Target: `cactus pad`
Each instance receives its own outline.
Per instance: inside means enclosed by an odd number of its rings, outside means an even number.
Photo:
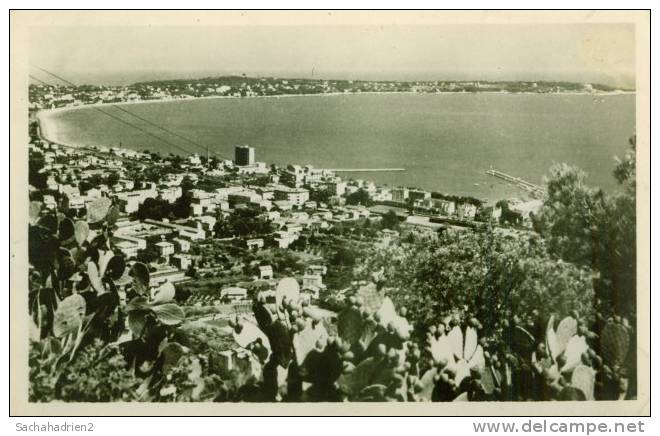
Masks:
[[[485,393],[491,395],[494,391],[497,385],[497,382],[490,367],[484,367],[481,373],[481,383]]]
[[[31,201],[29,205],[29,219],[31,224],[36,224],[39,218],[40,213],[42,208],[42,203],[39,201]]]
[[[454,358],[451,346],[450,346],[448,337],[445,335],[440,336],[439,338],[435,338],[432,334],[429,334],[428,341],[432,357],[436,363],[443,361],[449,362],[453,362]]]
[[[323,349],[328,338],[328,334],[323,324],[319,323],[314,327],[311,322],[308,322],[305,328],[301,331],[295,334],[293,340],[293,345],[295,350],[297,365],[302,365],[309,352],[317,347],[317,343],[323,343]]]
[[[383,301],[383,297],[380,292],[379,293],[376,286],[373,282],[359,288],[356,294],[357,299],[362,303],[362,307],[370,314],[374,313],[378,311],[382,305]]]
[[[81,323],[86,311],[86,303],[84,298],[78,294],[74,294],[61,301],[54,315],[53,332],[56,337],[60,337],[66,334],[76,330],[80,327]]]
[[[282,306],[282,302],[285,298],[296,302],[299,298],[300,291],[300,287],[297,281],[293,278],[288,277],[280,280],[278,284],[275,292],[276,302],[278,309]]]
[[[576,319],[570,316],[564,318],[559,324],[556,330],[557,350],[556,348],[557,356],[562,354],[566,348],[570,339],[577,334],[578,328],[578,324]]]
[[[124,258],[121,256],[112,256],[108,262],[105,269],[105,274],[109,275],[112,280],[116,280],[120,279],[123,275],[126,267]]]
[[[601,347],[601,352],[604,360],[609,366],[623,364],[627,356],[630,340],[630,335],[628,329],[622,325],[610,321],[602,330],[600,343]]]
[[[449,332],[447,336],[448,340],[448,344],[453,354],[457,359],[461,359],[463,356],[463,334],[459,326],[457,325]]]
[[[562,373],[571,371],[581,363],[582,354],[586,352],[589,348],[586,342],[586,338],[584,336],[574,335],[569,341],[567,345],[564,353],[566,360],[565,364],[561,369]]]
[[[571,385],[581,390],[585,395],[587,401],[594,399],[595,371],[591,368],[587,366],[583,365],[578,365],[573,371],[571,381]]]
[[[458,360],[455,366],[456,372],[454,379],[454,383],[458,386],[463,379],[470,376],[470,367],[468,362],[463,359]]]
[[[526,355],[530,354],[534,348],[535,340],[531,333],[530,333],[525,329],[517,325],[512,328],[511,334],[511,345],[512,349],[521,354]]]
[[[87,222],[81,220],[76,222],[74,226],[74,231],[75,239],[78,245],[82,245],[87,239],[89,234],[89,227]]]
[[[467,392],[464,392],[459,395],[452,401],[456,402],[465,402],[469,401]]]
[[[101,281],[100,274],[97,265],[92,261],[87,262],[87,272],[88,278],[92,287],[97,293],[102,293],[106,291]]]
[[[174,299],[175,295],[175,289],[174,285],[170,282],[166,282],[160,286],[152,291],[151,300],[151,304],[159,304],[166,303]]]
[[[239,332],[233,330],[233,337],[235,341],[240,347],[247,348],[250,344],[254,342],[260,338],[263,344],[266,348],[270,349],[270,344],[267,336],[263,333],[259,327],[254,324],[250,322],[243,322],[241,325],[242,327]]]
[[[93,224],[101,221],[105,218],[112,203],[111,199],[104,197],[96,200],[87,205],[87,219],[89,223]]]
[[[338,333],[341,338],[349,344],[353,344],[359,340],[362,335],[364,322],[362,316],[358,310],[353,307],[348,307],[341,312],[338,317]]]
[[[465,332],[463,357],[469,361],[477,350],[478,340],[477,332],[475,328],[471,327],[467,327]]]
[[[418,385],[421,389],[416,395],[419,400],[424,401],[432,401],[432,395],[435,385],[435,378],[438,373],[437,367],[433,367],[425,372],[419,381]]]
[[[555,361],[561,353],[559,349],[559,345],[557,340],[557,336],[554,327],[554,323],[555,319],[553,314],[548,323],[546,330],[546,345],[547,349],[552,357]]]
[[[475,350],[475,351],[471,357],[468,361],[470,368],[476,368],[480,369],[484,368],[486,364],[485,362],[484,351],[482,345],[478,345]]]

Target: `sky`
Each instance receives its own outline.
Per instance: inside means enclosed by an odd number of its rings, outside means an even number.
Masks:
[[[77,83],[124,84],[142,80],[200,77],[227,74],[245,74],[253,76],[308,77],[335,79],[448,80],[559,80],[603,83],[615,86],[632,88],[635,84],[635,33],[632,24],[452,24],[428,26],[403,25],[299,26],[208,26],[186,27],[142,26],[111,27],[91,26],[33,28],[30,35],[30,62]],[[42,80],[48,78],[32,68],[31,73]]]

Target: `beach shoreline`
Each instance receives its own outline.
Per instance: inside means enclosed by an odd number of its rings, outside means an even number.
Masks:
[[[82,144],[65,144],[58,138],[56,121],[52,119],[55,115],[87,108],[114,106],[124,106],[146,104],[157,104],[218,99],[244,100],[249,99],[272,99],[306,97],[329,97],[371,95],[394,95],[398,94],[428,96],[440,95],[444,96],[451,95],[481,94],[496,95],[533,95],[574,96],[581,95],[598,97],[636,94],[636,91],[596,92],[592,93],[586,92],[564,92],[550,93],[524,92],[457,92],[447,91],[428,93],[412,91],[367,91],[369,92],[331,93],[302,94],[263,95],[242,97],[232,96],[222,96],[218,95],[202,97],[158,99],[150,100],[139,100],[119,102],[104,102],[38,110],[35,115],[39,123],[42,136],[45,140],[67,146],[82,146]]]

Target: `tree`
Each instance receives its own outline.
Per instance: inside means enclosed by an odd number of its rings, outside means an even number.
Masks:
[[[214,225],[213,230],[215,238],[225,238],[233,236],[232,230],[229,221],[222,216],[220,213],[216,218],[216,222]]]
[[[587,318],[592,315],[595,301],[591,272],[586,268],[559,261],[548,252],[545,242],[539,235],[523,235],[511,236],[488,230],[480,233],[466,232],[444,232],[435,238],[415,238],[412,243],[381,249],[369,256],[363,274],[366,279],[379,270],[382,275],[382,283],[392,290],[388,292],[397,305],[408,307],[410,317],[421,334],[430,325],[434,325],[456,310],[464,310],[481,321],[484,327],[483,337],[489,337],[499,341],[504,320],[512,323],[514,316],[527,320],[539,317],[548,319],[550,315],[567,316],[574,309]]]
[[[393,230],[398,229],[399,225],[399,219],[395,211],[390,209],[387,213],[383,215],[380,224],[381,228]]]
[[[91,186],[95,188],[104,183],[105,181],[103,177],[99,174],[93,174],[87,179]]]
[[[257,186],[263,187],[269,184],[270,182],[270,177],[268,176],[261,176],[255,178],[251,180],[250,184]]]
[[[522,215],[518,212],[511,210],[507,200],[501,200],[496,203],[496,207],[501,208],[501,214],[498,222],[502,225],[509,223],[513,225],[518,225],[522,223],[523,219]]]
[[[586,175],[578,169],[564,164],[552,167],[547,181],[548,196],[542,208],[534,218],[534,229],[548,240],[549,251],[566,261],[591,268],[596,273],[595,286],[600,303],[599,309],[605,314],[617,314],[634,319],[636,311],[636,233],[634,139],[630,141],[632,149],[615,167],[614,174],[619,182],[626,185],[624,192],[607,194],[601,190],[589,187],[586,183]]]
[[[29,159],[29,165],[28,180],[29,184],[38,189],[42,190],[47,188],[47,182],[48,174],[42,171],[45,165],[45,161],[43,155],[34,153],[31,153]]]
[[[310,191],[310,200],[319,203],[328,203],[331,196],[331,194],[328,190],[320,189],[313,189],[311,190]]]
[[[181,182],[181,187],[182,191],[184,194],[194,189],[195,185],[194,181],[188,176],[184,176]]]
[[[137,257],[137,261],[147,264],[157,261],[160,257],[160,254],[157,248],[153,244],[148,244],[145,249],[138,250]]]
[[[230,225],[234,234],[243,237],[247,236],[249,237],[265,235],[272,232],[272,226],[269,220],[264,217],[259,210],[248,208],[240,208],[235,210],[229,219]]]
[[[188,191],[184,190],[181,196],[177,198],[172,206],[171,210],[173,214],[176,218],[184,219],[189,217],[191,212],[192,198],[192,194]]]
[[[138,209],[135,214],[136,218],[140,220],[150,219],[157,220],[161,220],[169,217],[172,207],[170,203],[163,199],[147,198],[143,203],[139,205]]]
[[[371,206],[373,202],[368,192],[361,188],[356,191],[350,194],[346,198],[346,204],[350,205],[354,205]]]
[[[116,185],[120,179],[120,177],[118,173],[114,172],[111,172],[107,177],[104,183],[110,187],[112,187]]]

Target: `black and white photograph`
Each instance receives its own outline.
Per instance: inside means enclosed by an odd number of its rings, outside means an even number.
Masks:
[[[348,403],[386,403],[391,411],[427,402],[423,414],[478,410],[541,402],[546,413],[584,414],[584,407],[602,402],[615,414],[641,413],[649,407],[650,171],[649,158],[648,72],[639,67],[648,64],[649,12],[557,11],[498,12],[310,11],[167,11],[13,11],[12,18],[24,45],[12,60],[14,84],[11,147],[13,205],[11,262],[12,371],[12,398],[36,410],[86,403],[101,404],[120,415],[146,403],[202,403],[210,414],[275,403],[311,407],[317,403],[344,405],[339,414],[352,414]]]

